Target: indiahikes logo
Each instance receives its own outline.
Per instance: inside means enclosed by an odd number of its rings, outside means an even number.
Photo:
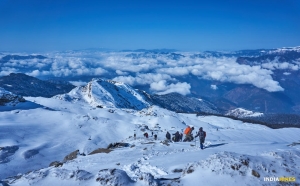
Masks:
[[[296,182],[296,177],[264,177],[264,181],[275,182]]]

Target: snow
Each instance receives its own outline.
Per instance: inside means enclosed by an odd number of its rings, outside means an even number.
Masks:
[[[0,87],[0,105],[1,107],[1,105],[5,105],[9,107],[14,106],[21,102],[22,102],[26,101],[21,97],[23,96],[16,95]],[[8,110],[6,109],[7,108],[3,109],[0,107],[0,108],[0,112],[2,110]]]
[[[274,185],[274,182],[265,182],[263,177],[295,177],[298,184],[300,180],[300,156],[299,135],[300,129],[296,128],[271,129],[265,126],[243,122],[222,117],[212,116],[198,117],[194,114],[181,114],[169,111],[156,106],[145,107],[141,110],[133,110],[126,107],[120,108],[111,100],[112,106],[107,102],[105,108],[97,108],[95,103],[103,100],[98,93],[103,85],[94,80],[91,84],[94,98],[89,100],[84,94],[77,94],[79,89],[68,94],[86,101],[73,101],[54,98],[26,97],[27,102],[18,104],[14,109],[0,111],[0,180],[14,186],[39,185],[163,185],[194,185],[205,181],[205,185]],[[188,124],[195,127],[194,134],[201,126],[207,132],[204,151],[199,148],[199,138],[192,142],[161,143],[165,140],[166,131],[170,131],[171,134],[184,129]],[[111,149],[109,153],[88,154],[97,148],[105,148],[111,143],[118,142],[125,143],[129,145]],[[48,166],[53,161],[63,161],[64,157],[78,148],[79,153],[75,159],[64,162],[61,167]],[[151,134],[153,130],[158,136],[158,140],[154,140]],[[143,137],[144,131],[149,133],[149,139]],[[259,177],[253,176],[253,171],[259,173]],[[23,109],[20,104],[27,104],[27,108]],[[137,138],[132,137],[136,131]],[[127,86],[116,83],[117,86]]]
[[[300,46],[295,46],[297,47],[287,47],[279,48],[275,50],[268,52],[271,53],[284,53],[288,51],[293,51],[300,52]]]
[[[1,97],[7,94],[12,95],[12,93],[8,91],[7,91],[4,89],[0,87],[0,95]]]
[[[242,108],[238,108],[231,110],[226,113],[225,115],[232,116],[239,118],[252,117],[258,117],[263,116],[263,113],[250,111]]]
[[[79,101],[83,101],[88,103],[92,106],[95,107],[116,108],[114,107],[123,108],[141,109],[150,106],[150,104],[144,100],[143,96],[139,94],[139,93],[129,86],[123,83],[114,81],[98,79],[94,79],[85,86],[77,87],[70,92],[71,93],[55,96],[55,98],[72,101],[74,102]]]

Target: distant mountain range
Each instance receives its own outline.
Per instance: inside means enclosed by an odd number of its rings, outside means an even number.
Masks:
[[[167,57],[169,59],[174,60],[178,60],[183,57],[185,57],[184,55],[173,52],[157,51],[146,51],[144,52],[134,52],[126,55],[125,57],[131,58],[134,59],[145,58],[149,58],[156,59],[162,56]]]
[[[147,50],[143,49],[135,50],[125,50],[118,54],[112,53],[112,55],[121,55],[127,61],[134,60],[137,65],[139,60],[143,61],[152,60],[157,61],[159,68],[169,67],[167,62],[172,61],[176,67],[177,63],[182,69],[186,70],[184,64],[195,61],[210,60],[222,60],[225,64],[227,60],[234,60],[238,64],[252,67],[256,66],[260,69],[264,69],[270,73],[271,78],[279,84],[283,91],[272,92],[268,91],[263,88],[259,88],[251,84],[239,84],[228,81],[220,81],[191,74],[183,75],[170,75],[170,79],[176,79],[175,83],[178,82],[187,82],[190,86],[190,94],[184,96],[174,93],[163,95],[158,95],[151,91],[149,83],[133,85],[133,89],[138,89],[150,93],[149,103],[156,104],[168,109],[176,111],[195,112],[200,110],[213,113],[217,112],[224,114],[229,110],[240,108],[267,114],[300,114],[300,47],[285,47],[287,48],[271,49],[243,50],[231,52],[217,51],[191,52],[182,52],[170,49],[163,49]],[[51,97],[60,94],[67,93],[76,87],[64,80],[76,80],[89,81],[94,77],[99,78],[112,79],[118,76],[122,76],[130,78],[135,77],[137,73],[122,71],[116,74],[116,70],[106,69],[102,68],[110,73],[98,76],[92,75],[73,76],[73,74],[67,77],[61,77],[62,81],[56,80],[52,80],[42,81],[38,79],[24,75],[16,74],[0,77],[0,87],[21,96],[38,96]],[[12,55],[3,53],[0,61],[6,68],[17,68],[18,63],[16,61],[26,60],[31,61],[30,65],[19,67],[19,71],[34,72],[32,66],[35,62],[35,59],[41,62],[51,58],[43,55]],[[51,74],[52,62],[47,61],[40,70]],[[70,54],[72,61],[74,56],[84,55],[84,51],[72,51]],[[150,71],[140,72],[145,74],[148,73],[156,74],[155,69]],[[87,68],[95,68],[93,63],[89,62]],[[142,64],[140,69],[148,68],[149,64]],[[94,51],[90,51],[86,56],[88,57],[93,56]],[[61,57],[69,53],[65,52]],[[56,59],[54,54],[53,59]]]
[[[76,87],[64,81],[52,80],[46,81],[42,80],[22,74],[11,74],[8,76],[4,76],[0,81],[7,88],[11,88],[12,91],[8,91],[0,87],[0,106],[7,105],[13,106],[26,101],[22,95],[36,97],[36,95],[43,97],[52,97],[53,94],[54,98],[70,102],[81,102],[96,108],[120,108],[140,110],[155,105],[172,111],[186,113],[196,113],[199,115],[209,115],[226,116],[232,118],[241,119],[246,122],[256,123],[261,123],[276,128],[280,125],[287,125],[292,126],[300,124],[300,116],[296,114],[257,112],[231,106],[236,104],[225,99],[216,99],[215,104],[204,98],[187,97],[177,93],[171,93],[163,95],[151,95],[141,90],[135,89],[124,83],[109,80],[99,79],[94,79],[85,85]],[[241,89],[242,94],[232,93],[234,95],[232,101],[236,99],[247,100],[247,96],[246,91],[251,96],[252,93],[246,88]],[[2,79],[6,80],[11,78],[15,80],[10,81],[10,85],[3,83]],[[30,86],[21,85],[25,82],[29,81]],[[56,86],[60,87],[67,86],[67,88],[59,89]],[[273,106],[276,107],[276,100],[274,100]],[[225,106],[232,108],[225,110]],[[250,104],[255,104],[248,100]],[[57,91],[59,94],[54,95]],[[7,83],[9,81],[3,81]],[[218,106],[224,106],[222,108]],[[47,91],[42,90],[47,89]],[[283,105],[278,105],[279,107]]]
[[[27,55],[23,56],[19,55],[7,55],[3,56],[0,60],[0,63],[7,62],[11,60],[19,60],[34,59],[46,59],[47,57],[40,55]]]
[[[6,76],[0,77],[0,87],[4,88],[6,90],[18,95],[24,96],[28,96],[39,97],[37,96],[46,97],[51,97],[55,95],[64,93],[68,92],[74,88],[75,88],[75,86],[67,82],[57,81],[53,80],[45,81],[20,73],[11,73],[10,75]]]
[[[276,61],[281,62],[289,62],[289,63],[299,59],[300,57],[300,49],[297,49],[293,50],[276,50],[267,52],[262,54],[258,56],[248,57],[239,57],[237,58],[237,62],[241,64],[254,65],[265,63],[276,60]]]

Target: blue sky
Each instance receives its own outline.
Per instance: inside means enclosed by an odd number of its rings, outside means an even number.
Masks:
[[[128,0],[51,0],[0,0],[0,6],[0,51],[46,51],[93,48],[124,49],[140,49],[169,48],[187,51],[210,50],[230,50],[264,48],[274,48],[286,46],[300,46],[300,0],[230,0],[192,1],[188,0],[182,1]]]

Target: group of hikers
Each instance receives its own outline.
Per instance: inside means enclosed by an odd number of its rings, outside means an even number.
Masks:
[[[146,138],[150,137],[148,136],[150,135],[146,132],[142,135]],[[152,131],[152,136],[153,136],[156,141],[157,139],[157,134],[153,134],[153,133]],[[136,139],[136,133],[134,133],[134,139]]]
[[[172,140],[171,139],[171,135],[167,130],[166,136],[167,140],[176,142],[183,141],[184,142],[189,141],[189,142],[194,140],[193,133],[194,127],[192,127],[188,126],[184,131],[185,137],[182,141],[183,136],[183,134],[178,131],[177,132],[173,134]],[[196,134],[195,138],[199,136],[200,146],[201,150],[202,149],[204,148],[203,144],[205,140],[206,136],[206,132],[205,131],[204,132],[202,127],[200,127],[198,132],[196,132]]]
[[[177,142],[182,141],[184,142],[188,141],[188,142],[192,141],[197,137],[199,137],[200,144],[200,148],[202,149],[204,148],[203,144],[205,140],[206,136],[206,132],[204,131],[202,127],[200,127],[198,132],[196,132],[196,136],[194,138],[192,131],[193,133],[194,127],[192,127],[188,126],[184,131],[185,132],[181,133],[178,131],[174,133],[172,138],[171,139],[171,134],[167,131],[166,135],[166,139],[169,141]],[[148,138],[149,136],[147,132],[146,132],[143,134],[145,138]],[[156,141],[157,139],[157,134],[154,134],[154,136],[152,131],[152,136],[153,136]],[[134,134],[134,139],[136,139],[136,134]],[[185,135],[185,137],[183,140],[183,135]]]

